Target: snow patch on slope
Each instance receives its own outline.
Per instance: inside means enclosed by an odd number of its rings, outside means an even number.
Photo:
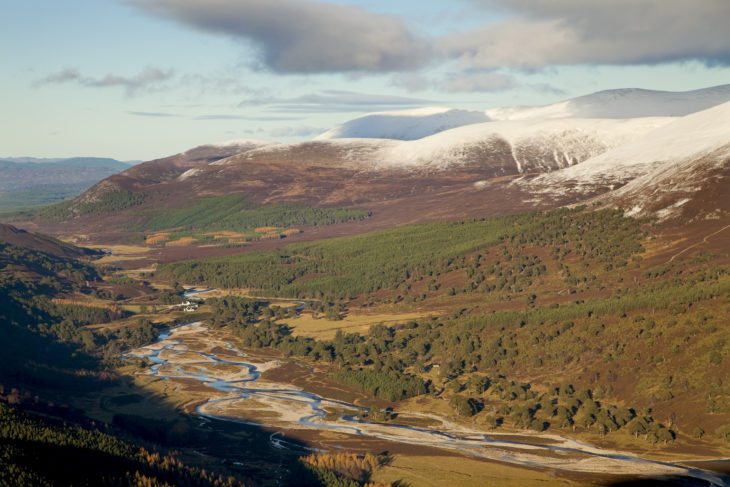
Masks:
[[[457,127],[489,121],[489,117],[483,111],[478,111],[432,107],[418,109],[373,113],[351,120],[331,129],[317,137],[315,140],[322,140],[348,138],[364,138],[410,140],[415,140]]]
[[[177,181],[184,181],[193,177],[201,173],[203,169],[199,168],[193,168],[186,171],[177,178]]]
[[[664,220],[676,214],[680,209],[680,208],[691,200],[690,198],[683,198],[668,206],[656,212],[657,217],[661,220]]]

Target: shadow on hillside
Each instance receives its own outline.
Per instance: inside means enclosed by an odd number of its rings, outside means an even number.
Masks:
[[[51,424],[77,425],[115,435],[147,449],[165,453],[173,450],[184,463],[226,476],[233,475],[250,485],[320,485],[312,474],[302,466],[299,457],[308,453],[306,445],[287,438],[277,449],[269,439],[274,432],[261,427],[206,419],[181,412],[162,396],[137,387],[129,377],[115,377],[91,372],[101,370],[98,360],[67,345],[8,323],[0,323],[0,331],[5,345],[0,357],[0,395],[4,401]],[[20,456],[29,470],[43,472],[59,484],[78,483],[80,468],[87,475],[96,470],[102,477],[106,468],[123,468],[125,460],[96,452],[53,445],[15,441],[11,446],[26,452]],[[89,413],[100,406],[111,420],[101,423],[90,418]],[[68,404],[84,404],[74,408]]]
[[[715,484],[695,478],[675,476],[669,476],[665,477],[654,477],[613,482],[605,484],[600,484],[610,487],[711,487]],[[730,485],[730,477],[720,473],[718,475],[723,483],[720,485]]]

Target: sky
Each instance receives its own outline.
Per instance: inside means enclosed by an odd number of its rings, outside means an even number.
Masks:
[[[310,138],[337,124],[369,112],[437,105],[478,110],[499,106],[542,105],[601,90],[627,87],[682,91],[730,83],[730,0],[719,0],[273,0],[0,0],[0,157],[23,156],[46,157],[100,156],[128,160],[148,160],[177,153],[201,144],[236,139],[294,141]]]

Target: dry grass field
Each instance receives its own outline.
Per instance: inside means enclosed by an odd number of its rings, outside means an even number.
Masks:
[[[373,480],[385,483],[401,481],[406,485],[421,486],[427,487],[431,486],[458,485],[462,487],[487,487],[491,486],[510,487],[520,487],[528,485],[539,485],[547,487],[564,486],[596,485],[591,483],[574,482],[566,479],[560,479],[543,472],[461,457],[441,456],[415,456],[398,454],[393,456],[392,462],[374,473]]]
[[[295,318],[289,318],[281,321],[292,327],[294,335],[310,337],[318,339],[332,339],[338,330],[348,333],[366,333],[371,326],[379,324],[394,325],[425,317],[430,314],[420,312],[407,312],[403,313],[357,313],[351,313],[341,320],[335,321],[324,318],[316,318],[310,313],[303,313]]]
[[[97,265],[111,264],[125,261],[142,260],[151,249],[149,247],[132,245],[113,245],[109,246],[99,245],[88,245],[89,248],[102,249],[106,249],[111,250],[112,254],[111,255],[107,255],[95,261]]]

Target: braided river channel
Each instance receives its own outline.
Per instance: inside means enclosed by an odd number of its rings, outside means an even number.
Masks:
[[[286,449],[303,448],[299,443],[286,441],[287,434],[297,430],[310,430],[340,434],[349,437],[376,439],[384,442],[431,447],[462,455],[526,467],[592,474],[683,477],[702,485],[724,486],[724,481],[718,474],[686,465],[643,458],[635,454],[604,449],[560,435],[539,433],[499,433],[482,431],[474,427],[458,424],[445,417],[422,413],[400,413],[406,416],[423,420],[429,427],[414,426],[392,422],[382,423],[363,419],[364,406],[322,396],[285,382],[262,379],[262,373],[282,366],[297,359],[267,359],[248,354],[234,346],[234,339],[223,331],[208,329],[201,321],[177,327],[161,335],[155,343],[129,352],[129,356],[147,359],[148,367],[141,373],[169,381],[173,386],[183,388],[194,383],[206,398],[198,403],[194,411],[200,417],[267,427],[274,431],[269,438],[274,447]]]

